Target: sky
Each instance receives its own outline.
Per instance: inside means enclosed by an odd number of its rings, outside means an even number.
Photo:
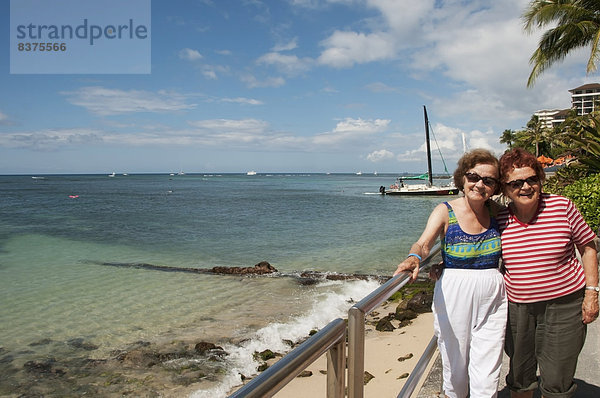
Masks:
[[[427,107],[432,136],[434,173],[444,172],[438,149],[451,173],[464,149],[486,148],[499,155],[507,148],[498,141],[504,129],[521,130],[536,110],[570,108],[570,89],[600,80],[597,75],[585,75],[586,49],[569,55],[563,62],[546,71],[531,90],[525,86],[531,69],[529,61],[542,32],[525,33],[520,16],[529,2],[523,0],[151,0],[151,73],[78,73],[10,74],[10,1],[0,1],[0,86],[0,174],[111,173],[155,173],[183,171],[187,173],[284,172],[306,172],[421,173],[426,171],[423,106]]]

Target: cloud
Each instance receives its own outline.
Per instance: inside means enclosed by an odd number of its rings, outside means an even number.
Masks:
[[[325,47],[325,49],[318,58],[318,63],[336,68],[347,68],[359,64],[390,59],[394,58],[396,54],[393,40],[388,33],[382,32],[369,33],[369,34],[346,31],[336,31],[329,37],[321,42],[321,46]]]
[[[312,140],[314,144],[327,146],[336,145],[349,141],[360,140],[386,130],[391,120],[382,119],[370,120],[347,118],[337,124],[333,131],[315,135]]]
[[[170,112],[194,109],[197,104],[188,104],[186,96],[173,92],[162,91],[154,92],[142,90],[128,90],[112,89],[96,86],[91,87],[83,87],[75,91],[67,92],[61,92],[71,104],[86,108],[89,112],[101,116],[105,116],[139,112]]]
[[[261,105],[265,104],[262,101],[254,99],[241,97],[236,97],[238,98],[223,98],[219,100],[219,102],[234,103],[244,104],[249,105]]]
[[[263,80],[258,80],[255,76],[251,75],[245,75],[241,77],[241,81],[245,83],[248,88],[254,88],[275,87],[279,87],[285,84],[285,79],[281,77],[269,77]]]
[[[394,158],[394,154],[387,150],[383,149],[381,150],[373,151],[367,155],[367,159],[372,162],[378,162],[386,160],[393,159]]]
[[[190,61],[195,61],[199,59],[202,59],[204,57],[196,50],[194,50],[189,48],[185,48],[179,51],[179,57],[182,59]]]
[[[99,130],[83,129],[46,129],[41,131],[8,133],[0,135],[0,147],[23,149],[30,149],[40,151],[52,151],[61,148],[102,142],[102,134]]]
[[[286,43],[279,44],[273,47],[272,50],[274,52],[288,51],[297,48],[297,38],[295,38]]]
[[[11,124],[11,123],[7,115],[1,112],[0,113],[0,125],[7,125]]]
[[[275,52],[270,52],[259,57],[256,62],[260,65],[262,64],[274,66],[282,73],[289,76],[295,76],[303,73],[309,70],[314,62],[311,58],[303,58],[301,59],[294,55],[286,55]]]

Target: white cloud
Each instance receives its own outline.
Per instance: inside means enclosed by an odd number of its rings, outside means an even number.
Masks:
[[[96,86],[91,87],[83,87],[75,91],[65,92],[60,92],[67,97],[67,100],[72,104],[86,108],[89,111],[97,115],[104,116],[138,112],[169,112],[187,110],[195,108],[197,104],[190,104],[186,103],[187,97],[174,92],[161,91],[153,92],[142,90],[128,90],[112,89]]]
[[[382,32],[369,33],[369,34],[346,31],[336,31],[329,37],[320,43],[325,49],[318,58],[318,63],[336,68],[344,68],[351,67],[355,64],[359,64],[376,61],[380,61],[394,58],[397,55],[394,47],[394,42],[388,33]]]
[[[297,48],[297,38],[295,38],[286,43],[279,44],[273,47],[272,50],[274,52],[289,51]]]
[[[262,101],[250,98],[238,97],[234,98],[223,98],[219,100],[219,102],[236,103],[250,105],[261,105],[265,104]]]
[[[179,57],[182,59],[190,61],[195,61],[204,57],[196,50],[194,50],[189,48],[185,48],[179,51]]]
[[[313,142],[318,145],[336,145],[348,141],[360,140],[386,130],[391,120],[380,119],[370,120],[347,118],[337,124],[333,131],[320,134],[313,137]]]
[[[275,52],[271,52],[261,56],[257,60],[257,64],[271,65],[277,68],[280,72],[290,76],[295,76],[309,70],[313,64],[313,60],[309,58],[305,58],[301,59],[294,55],[286,55]]]
[[[270,77],[263,80],[258,80],[255,76],[251,75],[245,75],[241,77],[241,81],[245,83],[248,88],[274,87],[279,87],[285,84],[285,80],[281,77]]]
[[[371,161],[372,162],[379,162],[385,160],[393,159],[394,158],[394,154],[387,150],[383,149],[381,150],[373,151],[367,155],[367,159]]]
[[[0,134],[0,147],[10,148],[31,149],[41,151],[50,151],[65,147],[82,145],[102,142],[102,132],[97,130],[89,129],[45,129],[45,130],[26,132],[20,132]]]

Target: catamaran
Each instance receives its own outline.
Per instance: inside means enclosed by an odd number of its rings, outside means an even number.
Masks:
[[[398,177],[395,183],[388,188],[381,186],[379,192],[384,195],[456,195],[459,191],[452,182],[446,185],[441,186],[433,185],[432,169],[431,162],[431,154],[429,134],[429,122],[426,107],[423,106],[424,111],[426,144],[427,154],[427,163],[428,169],[427,173],[418,176],[410,177]],[[418,180],[427,180],[427,182],[423,184],[405,184],[405,180]]]

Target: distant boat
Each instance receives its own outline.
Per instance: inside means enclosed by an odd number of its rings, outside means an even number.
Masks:
[[[363,174],[362,173],[361,171],[357,171],[359,172],[355,172],[357,173],[355,174],[359,176]]]
[[[181,175],[179,176],[185,175],[185,172],[181,171],[180,172],[179,171],[177,175]]]
[[[45,178],[46,177],[35,176],[30,177],[35,180],[44,180]]]
[[[429,131],[429,122],[425,105],[423,106],[424,110],[425,128],[428,172],[419,176],[411,177],[398,177],[395,183],[389,187],[389,189],[384,186],[380,186],[379,191],[382,195],[425,195],[429,196],[442,195],[456,195],[459,191],[452,182],[443,186],[437,186],[433,185]],[[423,184],[405,184],[404,180],[415,180],[418,179],[427,180],[427,183]]]
[[[108,177],[115,177],[116,175],[116,173],[114,172],[110,174],[109,173]]]
[[[246,175],[251,176],[257,175],[257,172],[252,170],[253,171],[248,171],[246,174]]]

